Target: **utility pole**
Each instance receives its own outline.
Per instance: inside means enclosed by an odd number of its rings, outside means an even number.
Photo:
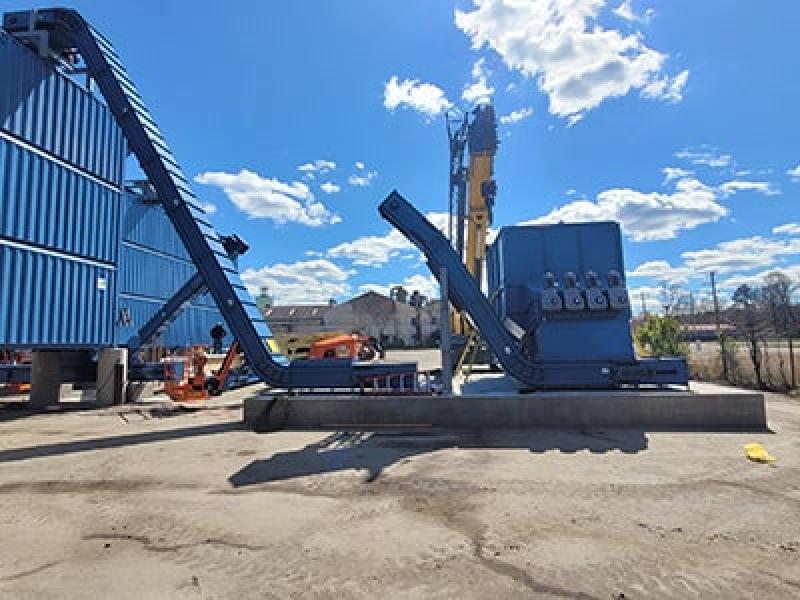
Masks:
[[[453,364],[452,363],[452,344],[450,320],[449,301],[448,276],[447,269],[443,267],[440,272],[440,296],[441,300],[440,309],[440,336],[443,394],[447,396],[452,395]]]
[[[716,331],[720,344],[721,359],[724,379],[728,381],[728,369],[725,342],[725,335],[721,331],[719,307],[715,276],[715,272],[711,270],[710,277],[715,317],[715,323]]]
[[[644,292],[641,292],[640,295],[642,313],[643,317],[647,317],[647,310],[646,297]]]

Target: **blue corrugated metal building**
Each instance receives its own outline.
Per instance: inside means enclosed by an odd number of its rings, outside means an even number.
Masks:
[[[121,240],[119,248],[119,257],[117,321],[117,344],[123,346],[172,294],[197,271],[194,265],[160,204],[145,200],[143,196],[127,193],[122,195],[121,226]],[[209,343],[209,330],[217,323],[224,321],[209,294],[200,297],[170,325],[159,345],[171,347],[184,346],[190,343]]]
[[[124,188],[125,139],[107,107],[90,91],[0,29],[0,348],[100,348],[124,345],[155,312],[196,270],[160,204]],[[209,296],[197,299],[170,327],[158,344],[162,346],[182,346],[194,343],[208,343],[210,326],[223,320]]]

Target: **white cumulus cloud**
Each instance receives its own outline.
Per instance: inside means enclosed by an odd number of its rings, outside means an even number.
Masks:
[[[440,297],[438,283],[434,277],[430,274],[425,275],[419,274],[414,274],[407,277],[400,282],[394,282],[385,285],[370,283],[360,285],[358,289],[358,293],[376,292],[385,296],[389,296],[392,288],[396,286],[401,285],[410,293],[416,290],[430,299]]]
[[[643,192],[626,188],[617,188],[606,190],[598,194],[596,200],[580,199],[557,208],[546,215],[526,222],[531,224],[609,220],[619,221],[623,231],[635,241],[647,241],[672,239],[682,230],[692,229],[703,224],[716,221],[728,214],[728,209],[718,203],[714,190],[697,180],[685,178],[677,181],[673,193]]]
[[[332,182],[325,182],[320,185],[320,189],[324,192],[328,194],[338,193],[341,189],[340,186]]]
[[[794,223],[787,223],[773,228],[772,231],[775,234],[800,235],[800,223],[792,222]]]
[[[734,161],[732,155],[728,154],[722,153],[717,149],[709,146],[702,146],[699,148],[685,148],[675,153],[675,157],[686,160],[695,165],[701,165],[714,168],[722,168],[731,166]]]
[[[415,249],[414,245],[406,239],[404,235],[395,229],[391,229],[388,233],[381,235],[371,235],[359,237],[349,241],[343,242],[328,249],[325,254],[328,258],[345,259],[352,261],[355,265],[376,267],[384,265],[392,259],[408,253],[407,251]],[[431,212],[426,214],[426,218],[436,227],[443,232],[447,230],[448,216],[445,212]]]
[[[782,273],[795,282],[800,281],[800,264],[796,264],[783,267],[766,269],[756,273],[750,274],[734,274],[719,282],[719,288],[733,291],[741,285],[745,284],[752,287],[756,287],[764,285],[766,276],[777,271]]]
[[[472,83],[466,84],[462,92],[462,99],[469,104],[473,104],[489,102],[495,90],[488,83],[488,72],[485,66],[485,58],[482,57],[475,62],[472,69]]]
[[[609,98],[623,96],[635,89],[642,90],[655,81],[665,81],[660,95],[652,87],[648,94],[676,102],[689,72],[672,77],[662,72],[667,55],[647,46],[641,33],[624,34],[614,29],[608,29],[599,23],[598,16],[606,0],[549,0],[531,1],[509,0],[474,0],[474,11],[455,10],[455,23],[470,39],[475,50],[488,45],[498,54],[507,66],[536,81],[537,86],[549,97],[549,112],[562,117],[572,117],[570,124],[577,122],[576,118]]]
[[[725,196],[744,191],[754,191],[766,195],[775,195],[781,193],[771,183],[763,181],[731,180],[720,185],[720,189]]]
[[[648,98],[661,99],[672,103],[676,103],[681,101],[683,97],[683,89],[688,81],[689,73],[689,69],[682,71],[674,77],[666,76],[654,80],[643,87],[641,92],[642,96]]]
[[[796,181],[800,181],[800,165],[799,163],[796,167],[789,169],[786,173]]]
[[[197,183],[216,186],[222,189],[234,205],[250,217],[270,219],[279,224],[294,223],[310,226],[338,223],[342,219],[332,212],[323,204],[315,200],[311,191],[305,183],[299,182],[286,183],[273,178],[266,178],[243,168],[238,174],[219,172],[207,172],[196,175],[194,179]]]
[[[690,280],[707,280],[709,273],[713,270],[716,274],[729,277],[720,280],[720,287],[733,288],[743,283],[762,285],[764,275],[773,270],[780,270],[792,276],[800,275],[800,264],[785,264],[789,257],[800,256],[800,238],[782,239],[774,239],[757,236],[722,241],[713,247],[696,250],[688,250],[681,253],[681,264],[675,266],[664,260],[646,261],[627,273],[630,278],[646,278],[671,283],[684,283]],[[782,234],[784,225],[772,230]],[[785,228],[789,233],[791,228]]]
[[[363,170],[359,173],[352,174],[348,177],[348,181],[351,185],[359,187],[363,187],[371,185],[372,181],[376,178],[378,174],[376,170],[373,170],[365,172]]]
[[[493,87],[487,85],[486,80],[479,80],[481,81],[474,82],[465,86],[462,92],[462,99],[469,104],[476,104],[489,102],[494,91]]]
[[[782,240],[771,239],[758,236],[743,238],[722,242],[713,248],[694,251],[686,251],[681,254],[687,268],[694,272],[706,273],[713,270],[719,273],[730,273],[768,267],[774,265],[780,257],[800,254],[800,239]]]
[[[628,21],[633,21],[637,20],[637,15],[633,11],[630,0],[624,0],[613,12],[622,18]]]
[[[694,174],[692,171],[676,167],[666,167],[661,170],[665,176],[664,185],[674,180],[686,178]]]
[[[429,117],[437,116],[453,105],[446,97],[443,90],[434,84],[420,81],[415,79],[405,79],[401,80],[396,76],[392,76],[385,85],[384,92],[384,105],[388,110],[393,111],[398,108],[409,108],[419,112]]]
[[[684,267],[673,267],[668,261],[662,260],[654,260],[642,263],[633,270],[627,273],[628,277],[651,278],[660,281],[666,281],[672,283],[681,283],[687,281],[690,272]]]
[[[297,169],[301,171],[314,173],[325,174],[336,168],[336,163],[332,161],[324,159],[318,159],[314,161],[297,166]]]
[[[499,118],[499,122],[502,124],[512,124],[528,118],[533,115],[533,107],[525,107],[520,109],[512,111],[512,112],[506,115],[501,115]]]
[[[393,228],[388,234],[363,236],[331,247],[326,253],[327,257],[350,260],[356,265],[377,267],[385,264],[405,250],[412,249],[413,245],[398,231]]]
[[[326,302],[331,298],[337,298],[349,295],[352,290],[348,280],[352,272],[346,271],[327,259],[315,259],[290,263],[277,263],[257,269],[246,269],[241,275],[243,281],[252,294],[256,294],[261,287],[268,287],[277,304],[309,304]]]

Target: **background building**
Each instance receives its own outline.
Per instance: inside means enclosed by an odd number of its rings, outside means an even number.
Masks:
[[[417,292],[409,296],[402,288],[398,291],[392,290],[392,298],[371,291],[340,304],[331,303],[324,305],[293,305],[273,306],[264,309],[264,315],[274,333],[315,333],[329,331],[356,332],[377,338],[385,347],[428,346],[434,345],[439,340],[439,300],[429,301]],[[414,299],[414,305],[393,298]]]

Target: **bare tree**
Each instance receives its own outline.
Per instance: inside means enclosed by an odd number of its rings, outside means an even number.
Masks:
[[[779,361],[781,373],[786,386],[792,389],[796,387],[796,377],[794,361],[793,337],[797,332],[796,316],[791,304],[791,297],[795,287],[789,277],[781,271],[773,271],[765,276],[764,280],[763,295],[764,304],[769,316],[770,325],[773,332],[776,336],[785,336],[788,344],[790,371],[790,382],[786,380],[783,358],[783,353],[779,351]]]
[[[761,343],[765,332],[759,309],[763,301],[763,294],[761,289],[753,288],[746,284],[742,284],[734,292],[732,299],[736,307],[735,316],[739,331],[745,336],[755,376],[757,386],[761,389],[765,389],[765,385],[762,370],[762,358]]]
[[[660,299],[664,314],[668,316],[674,316],[690,314],[692,298],[690,292],[678,284],[669,284],[665,281],[661,281]]]

